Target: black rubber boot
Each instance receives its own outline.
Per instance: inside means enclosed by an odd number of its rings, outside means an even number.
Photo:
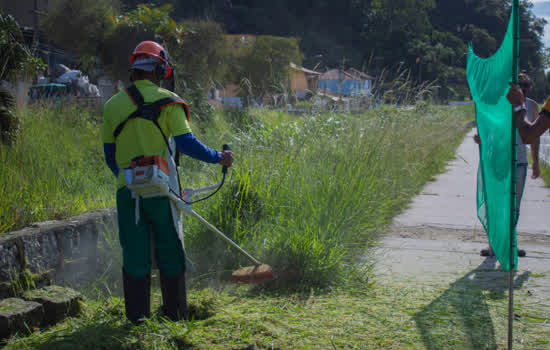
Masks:
[[[493,249],[489,246],[489,247],[480,251],[480,255],[485,257],[494,256],[495,256]]]
[[[187,304],[185,278],[185,269],[176,277],[168,277],[160,271],[160,275],[161,289],[163,301],[163,305],[162,307],[164,315],[172,321],[184,320],[187,315]]]
[[[123,269],[123,284],[125,303],[126,316],[128,320],[137,325],[143,323],[144,319],[150,317],[150,291],[151,281],[150,274],[143,278],[134,278]]]

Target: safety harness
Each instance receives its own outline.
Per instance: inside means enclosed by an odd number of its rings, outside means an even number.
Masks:
[[[171,156],[173,156],[172,151],[169,145],[168,140],[161,128],[158,122],[162,109],[171,105],[175,105],[178,104],[183,106],[188,122],[190,117],[189,107],[184,100],[176,96],[166,97],[150,103],[145,103],[144,98],[136,86],[133,84],[125,89],[125,91],[137,107],[136,111],[131,114],[115,128],[114,133],[115,140],[120,134],[128,121],[136,118],[140,118],[148,120],[154,123],[162,135],[165,142],[166,143]]]
[[[129,168],[124,169],[125,181],[127,186],[131,191],[136,200],[136,225],[139,220],[139,197],[147,198],[167,195],[171,191],[169,183],[170,172],[167,160],[159,156],[142,156],[133,158]],[[169,141],[158,122],[162,109],[171,105],[180,105],[184,108],[187,120],[189,120],[189,107],[182,99],[176,96],[166,97],[150,103],[146,103],[143,96],[135,85],[131,85],[124,90],[138,108],[115,128],[114,135],[115,139],[119,136],[126,125],[129,121],[134,119],[139,118],[151,121],[157,128],[160,132],[166,144],[170,156],[175,162],[178,158],[171,149]],[[177,173],[177,166],[175,167],[179,190],[178,196],[181,192],[181,187]]]

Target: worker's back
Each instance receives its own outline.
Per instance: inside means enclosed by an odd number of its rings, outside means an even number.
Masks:
[[[152,121],[141,118],[136,118],[128,121],[116,138],[114,134],[117,127],[127,119],[131,114],[137,110],[137,105],[125,91],[121,91],[106,102],[104,108],[103,143],[116,143],[116,162],[120,168],[127,168],[135,157],[142,156],[159,155],[166,158],[166,143],[160,131]],[[184,134],[191,132],[184,109],[178,105],[173,105],[163,108],[159,118],[158,123],[166,137]],[[145,103],[150,103],[168,97],[173,97],[177,95],[156,85],[148,80],[135,81],[135,85],[143,97]],[[123,187],[125,182],[122,172],[118,175],[118,186]]]

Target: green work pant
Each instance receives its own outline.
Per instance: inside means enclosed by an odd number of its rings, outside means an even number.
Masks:
[[[171,212],[169,199],[165,197],[139,199],[140,217],[137,226],[135,220],[135,208],[136,202],[127,186],[117,190],[117,209],[120,244],[122,248],[124,270],[134,278],[144,278],[151,271],[151,238],[149,230],[151,226],[154,241],[156,260],[158,266],[162,273],[169,277],[177,277],[185,267],[185,256],[174,225]]]

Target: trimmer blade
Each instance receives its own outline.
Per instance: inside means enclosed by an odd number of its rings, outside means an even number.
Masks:
[[[260,265],[244,267],[237,270],[233,273],[231,279],[233,283],[241,284],[254,283],[260,283],[269,281],[274,280],[274,275],[272,267],[266,264],[260,264]]]

